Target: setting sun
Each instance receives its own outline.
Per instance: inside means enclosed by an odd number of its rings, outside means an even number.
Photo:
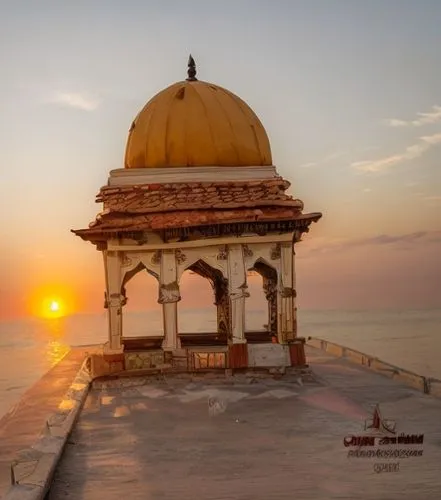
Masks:
[[[68,287],[57,284],[46,284],[33,291],[29,297],[29,305],[33,315],[44,318],[59,318],[73,313],[77,310],[75,296],[72,290]]]
[[[42,306],[42,315],[46,317],[60,317],[66,315],[66,309],[65,305],[61,299],[57,298],[44,298]]]
[[[60,305],[58,301],[52,301],[50,304],[50,310],[53,312],[58,312],[60,309]]]

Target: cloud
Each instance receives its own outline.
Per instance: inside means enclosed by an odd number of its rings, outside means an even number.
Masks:
[[[434,105],[431,110],[431,111],[423,113],[417,113],[417,118],[413,120],[408,121],[399,119],[389,119],[385,120],[387,125],[393,127],[419,127],[428,124],[433,124],[441,121],[441,106],[437,105]]]
[[[305,238],[304,244],[308,251],[303,255],[306,257],[316,254],[320,254],[340,252],[353,248],[371,246],[377,247],[388,246],[394,246],[399,249],[404,249],[409,248],[409,245],[422,245],[426,246],[433,243],[437,244],[441,244],[441,231],[419,231],[417,232],[407,233],[399,235],[391,235],[383,234],[366,238],[333,240],[313,239],[309,240]]]
[[[353,162],[350,166],[356,169],[365,172],[379,172],[404,162],[412,160],[419,157],[432,147],[440,143],[441,143],[441,133],[437,133],[429,136],[423,136],[419,138],[419,142],[407,147],[403,152],[385,157],[377,160],[373,160]]]
[[[308,162],[303,164],[301,164],[299,168],[311,168],[316,166],[328,164],[333,162],[336,160],[348,155],[349,153],[345,151],[336,151],[321,159],[322,160]]]
[[[82,110],[87,111],[93,111],[99,107],[100,101],[94,98],[78,93],[61,92],[57,92],[47,101],[54,104],[59,104]]]

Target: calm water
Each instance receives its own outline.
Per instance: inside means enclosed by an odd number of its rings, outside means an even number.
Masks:
[[[420,374],[441,379],[441,364],[439,360],[441,352],[441,310],[408,311],[349,311],[299,311],[299,327],[301,336],[316,336],[354,348]],[[102,343],[106,341],[106,318],[104,314],[93,316],[80,315],[56,320],[31,320],[0,323],[0,416],[6,412],[32,384],[36,381],[67,352],[70,345],[82,345]],[[157,311],[148,313],[126,313],[124,328],[127,335],[158,334],[161,330],[161,315]],[[214,310],[186,310],[180,312],[180,331],[214,331],[216,323]],[[259,329],[266,322],[265,311],[255,311],[248,315],[247,328]]]

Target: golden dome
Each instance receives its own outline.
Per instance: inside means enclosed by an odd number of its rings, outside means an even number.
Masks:
[[[172,85],[160,92],[149,101],[135,119],[130,130],[125,153],[125,168],[147,168],[197,166],[263,166],[272,165],[271,149],[265,129],[251,108],[241,99],[224,88],[209,83],[196,80],[193,73],[193,78]]]

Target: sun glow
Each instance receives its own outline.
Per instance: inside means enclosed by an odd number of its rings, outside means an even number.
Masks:
[[[58,312],[60,309],[60,305],[58,301],[52,301],[50,304],[50,311],[53,312]]]
[[[61,298],[48,297],[43,300],[41,311],[44,317],[50,317],[55,318],[64,316],[66,313],[66,306]]]
[[[71,314],[77,311],[75,297],[73,292],[70,288],[60,285],[52,285],[48,284],[36,289],[30,294],[29,299],[30,312],[35,316],[46,318],[60,318]]]

